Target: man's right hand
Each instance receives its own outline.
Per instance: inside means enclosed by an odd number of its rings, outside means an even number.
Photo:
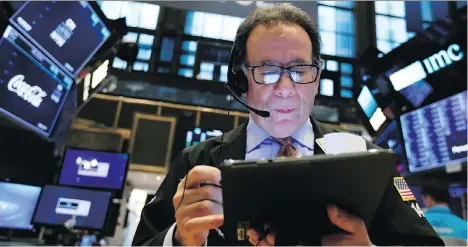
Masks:
[[[221,188],[209,185],[200,187],[201,181],[206,181],[220,185],[221,177],[221,173],[219,169],[209,166],[195,166],[179,184],[176,193],[173,198],[173,204],[176,211],[175,215],[177,228],[176,229],[175,238],[182,246],[202,246],[208,237],[209,230],[214,229],[223,225],[224,221],[222,201],[222,193]],[[184,184],[186,186],[184,194]]]

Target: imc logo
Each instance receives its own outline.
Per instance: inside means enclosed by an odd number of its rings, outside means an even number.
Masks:
[[[47,96],[47,93],[38,86],[32,86],[25,82],[25,76],[20,74],[15,76],[11,78],[7,86],[8,90],[16,94],[24,100],[33,106],[37,108],[39,108],[43,100],[43,98]]]
[[[100,177],[104,178],[108,176],[109,168],[110,164],[105,162],[100,162],[99,163],[97,159],[88,160],[81,158],[83,157],[78,157],[76,160],[76,165],[78,165],[78,175],[83,176],[96,177]]]
[[[460,46],[457,44],[451,44],[446,50],[442,50],[430,56],[422,61],[417,61],[410,65],[390,75],[389,78],[396,91],[399,91],[415,83],[424,79],[429,75],[452,64],[452,63],[460,61],[464,57],[464,53],[460,50]]]

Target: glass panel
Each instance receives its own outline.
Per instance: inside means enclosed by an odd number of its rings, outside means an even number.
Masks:
[[[221,38],[221,31],[223,27],[222,25],[223,23],[223,17],[222,15],[207,13],[205,15],[204,27],[203,32],[203,36],[206,37],[210,38],[219,39]]]
[[[160,60],[169,62],[172,60],[174,45],[174,40],[172,39],[167,38],[163,38],[162,42],[162,46],[160,54]]]
[[[197,41],[183,41],[182,45],[182,49],[185,51],[196,52],[197,48]]]
[[[393,43],[391,43],[391,47],[393,48],[391,48],[392,50],[396,48],[401,45],[401,43],[395,42]]]
[[[133,65],[133,70],[138,71],[143,71],[147,72],[149,67],[148,63],[139,62],[135,62]]]
[[[127,61],[121,59],[117,57],[115,57],[112,64],[112,67],[118,69],[126,69],[127,67]]]
[[[352,77],[346,75],[342,75],[344,76],[341,76],[341,85],[342,87],[351,88],[353,87],[353,81]]]
[[[227,80],[228,66],[226,65],[221,65],[220,70],[220,76],[219,80],[222,82],[227,82]]]
[[[390,27],[391,33],[391,35],[390,39],[399,43],[403,43],[403,42],[407,41],[406,21],[404,19],[396,18],[392,18]]]
[[[406,16],[405,11],[405,2],[403,1],[388,1],[390,13],[389,14],[393,16],[400,17],[404,18]]]
[[[122,7],[122,16],[126,16],[126,22],[127,26],[134,27],[138,27],[140,19],[141,9],[142,6],[141,3],[135,2],[125,2]]]
[[[322,49],[322,53],[328,55],[336,55],[336,34],[332,32],[327,32],[323,31],[321,35],[322,37],[322,45],[323,45]]]
[[[346,74],[352,74],[353,68],[352,64],[345,63],[341,63],[341,73]]]
[[[408,40],[414,37],[415,35],[416,37],[416,33],[414,32],[408,32],[407,35]],[[423,25],[424,27],[424,22]]]
[[[243,18],[227,16],[223,16],[223,23],[221,31],[221,39],[226,40],[234,41],[235,39],[236,33],[239,26],[243,20]]]
[[[334,82],[330,79],[321,79],[320,82],[320,94],[326,96],[333,96],[334,94],[334,90],[333,86]]]
[[[376,33],[377,39],[383,39],[387,40],[390,39],[390,26],[389,17],[384,16],[380,15],[377,15],[376,18]]]
[[[154,37],[153,35],[143,34],[141,33],[139,36],[139,46],[145,46],[150,47],[152,46],[154,41]]]
[[[336,9],[332,7],[324,6],[318,6],[319,21],[318,19],[318,21],[320,30],[329,31],[336,31],[336,25],[337,27],[336,18]]]
[[[336,12],[336,24],[337,32],[343,33],[346,34],[354,34],[354,22],[353,13],[352,11],[338,10]]]
[[[140,16],[139,27],[141,28],[154,30],[156,28],[159,15],[160,8],[158,5],[152,4],[148,4],[144,3],[143,6]]]
[[[192,22],[191,29],[189,33],[190,34],[196,36],[202,36],[204,28],[205,17],[205,13],[201,12],[194,12]]]
[[[180,56],[180,62],[182,65],[193,66],[195,62],[195,55],[191,55],[185,54]]]
[[[125,42],[132,43],[136,43],[138,37],[138,33],[130,32],[128,32],[124,37],[123,35],[122,41]]]
[[[355,37],[351,36],[338,34],[336,35],[337,39],[337,50],[336,54],[337,56],[350,57],[354,57],[354,42],[353,38]]]
[[[194,16],[195,12],[193,11],[187,11],[185,22],[184,29],[184,33],[187,34],[191,35],[192,33],[193,24]]]
[[[432,8],[431,2],[427,1],[422,1],[420,2],[421,12],[421,17],[423,21],[427,21],[429,22],[433,21],[433,17]]]
[[[214,64],[210,63],[208,63],[202,62],[200,65],[200,71],[211,72],[215,71],[214,70]]]
[[[327,60],[326,62],[326,66],[327,70],[332,71],[338,71],[338,62],[333,60]]]
[[[377,40],[377,47],[381,52],[386,53],[390,52],[392,50],[392,46],[391,45],[388,41],[382,40]]]
[[[204,80],[213,80],[213,78],[214,64],[210,63],[203,63],[203,61],[200,65],[200,72],[197,76],[197,79]]]
[[[114,20],[120,18],[121,16],[121,9],[124,2],[120,1],[101,1],[101,9],[108,19]]]
[[[178,73],[180,76],[189,77],[187,78],[192,78],[193,76],[193,70],[191,69],[185,68],[181,68],[182,69],[179,69]]]
[[[138,54],[137,55],[137,59],[142,60],[150,60],[152,51],[152,49],[143,48],[139,48]]]
[[[388,8],[389,6],[387,1],[374,1],[375,6],[375,10],[376,14],[389,14]]]
[[[353,98],[353,92],[351,90],[347,89],[342,89],[341,92],[341,97],[346,98]]]

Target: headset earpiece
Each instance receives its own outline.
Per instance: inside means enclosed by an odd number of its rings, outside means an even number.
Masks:
[[[237,96],[241,97],[242,95],[243,94],[247,92],[248,88],[248,83],[247,78],[241,68],[236,64],[237,60],[240,56],[239,43],[239,39],[235,39],[231,52],[228,67],[228,80],[227,85],[235,92]]]

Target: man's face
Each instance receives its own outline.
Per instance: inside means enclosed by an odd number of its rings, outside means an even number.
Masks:
[[[279,82],[275,84],[259,85],[254,80],[251,71],[248,71],[248,91],[246,95],[248,103],[252,107],[270,112],[270,118],[264,118],[253,113],[251,115],[254,122],[270,135],[277,138],[282,138],[290,136],[298,130],[308,119],[311,113],[320,80],[319,75],[315,82],[308,84],[297,84],[291,81],[288,73],[284,72]],[[247,41],[247,62],[249,66],[268,64],[283,66],[289,66],[300,63],[304,63],[311,64],[313,60],[312,55],[312,44],[308,35],[303,28],[296,24],[280,24],[274,25],[259,25],[253,29]]]

